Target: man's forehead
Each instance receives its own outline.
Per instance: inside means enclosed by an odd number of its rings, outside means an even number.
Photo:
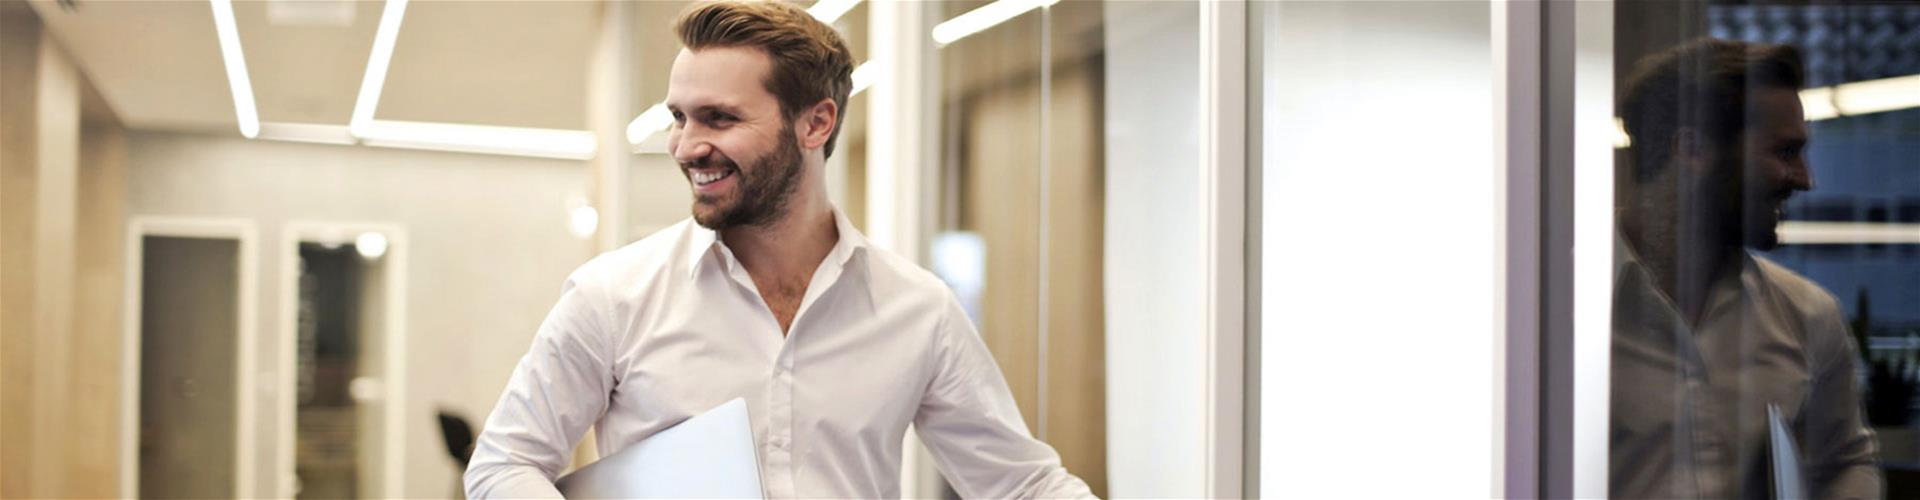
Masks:
[[[696,50],[682,49],[675,59],[670,73],[667,104],[671,107],[738,107],[760,98],[772,98],[763,83],[770,69],[770,62],[763,53],[756,49],[736,47],[715,47]]]
[[[1750,93],[1748,105],[1748,129],[1764,132],[1769,138],[1782,139],[1804,139],[1807,135],[1803,106],[1796,91],[1788,88],[1762,88]]]
[[[1775,88],[1758,88],[1750,94],[1748,105],[1750,113],[1777,123],[1788,121],[1804,121],[1804,107],[1798,92],[1793,89],[1781,87]]]

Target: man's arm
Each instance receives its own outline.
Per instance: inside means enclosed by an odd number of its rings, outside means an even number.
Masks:
[[[1805,414],[1809,483],[1813,498],[1881,498],[1884,492],[1876,459],[1875,437],[1863,420],[1856,379],[1858,353],[1847,326],[1841,319],[1836,307],[1816,320],[1808,334],[1813,351],[1813,381]]]
[[[520,360],[501,398],[486,423],[464,477],[466,495],[470,498],[561,498],[552,481],[569,463],[570,453],[590,425],[604,414],[613,384],[610,360],[612,353],[602,319],[605,309],[592,304],[591,294],[583,293],[573,278],[562,289],[561,298],[539,328],[529,352]]]
[[[962,498],[1093,498],[1087,485],[1062,467],[1057,454],[1050,446],[1031,437],[999,369],[957,301],[949,296],[938,339],[931,355],[935,372],[914,421],[918,433]]]

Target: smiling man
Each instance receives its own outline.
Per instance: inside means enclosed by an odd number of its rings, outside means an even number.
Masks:
[[[1797,48],[1704,38],[1643,60],[1628,83],[1621,110],[1635,165],[1619,216],[1615,250],[1609,496],[1628,498],[1878,498],[1882,493],[1873,437],[1862,421],[1856,381],[1857,352],[1835,299],[1815,283],[1751,251],[1776,248],[1782,204],[1796,192],[1813,188],[1805,153],[1809,137],[1798,93],[1805,77]],[[1769,413],[1777,410],[1798,446],[1805,481],[1798,485],[1774,476],[1773,459],[1784,456],[1785,444],[1769,436]]]
[[[1030,436],[997,366],[953,295],[938,279],[909,261],[869,244],[828,199],[822,175],[844,116],[851,85],[852,58],[841,36],[797,6],[773,2],[724,2],[694,6],[674,26],[684,47],[672,65],[667,103],[675,120],[667,144],[694,191],[691,219],[589,261],[571,275],[488,420],[464,479],[469,497],[557,497],[553,482],[590,425],[595,428],[599,453],[606,456],[737,396],[747,400],[766,493],[771,497],[848,498],[897,497],[903,435],[912,423],[957,491],[965,497],[1089,497],[1088,486],[1062,468],[1055,450]]]

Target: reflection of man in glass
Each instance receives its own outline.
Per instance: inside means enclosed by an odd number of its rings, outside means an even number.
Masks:
[[[1621,114],[1632,144],[1633,182],[1623,185],[1615,268],[1610,493],[1629,498],[1764,498],[1774,492],[1767,407],[1777,406],[1797,443],[1808,495],[1817,498],[1880,497],[1872,433],[1863,424],[1856,388],[1856,350],[1834,297],[1809,280],[1745,249],[1773,249],[1783,201],[1795,192],[1812,188],[1804,151],[1809,137],[1797,93],[1804,80],[1800,53],[1794,47],[1702,39],[1642,60],[1626,85]]]

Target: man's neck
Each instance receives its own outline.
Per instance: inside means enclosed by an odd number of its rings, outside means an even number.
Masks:
[[[1716,228],[1704,227],[1702,221],[1688,221],[1686,215],[1676,214],[1671,210],[1627,210],[1619,220],[1622,235],[1646,268],[1655,285],[1673,304],[1688,323],[1697,326],[1704,317],[1709,293],[1716,282],[1737,273],[1742,245],[1737,241],[1727,241]]]
[[[809,277],[838,241],[839,236],[832,206],[817,197],[797,197],[785,215],[764,225],[734,227],[721,230],[719,236],[756,281],[767,279],[783,281]]]

